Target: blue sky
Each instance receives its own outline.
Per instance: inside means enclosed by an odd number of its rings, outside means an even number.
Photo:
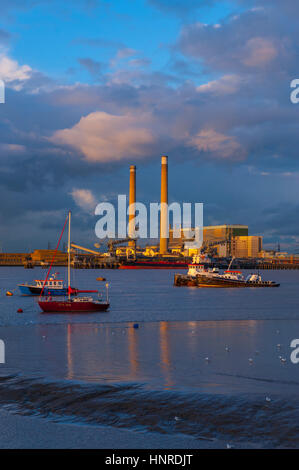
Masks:
[[[299,250],[299,225],[297,221],[299,168],[297,151],[299,108],[290,102],[290,81],[297,77],[298,50],[296,5],[294,0],[208,0],[70,0],[63,2],[44,0],[3,0],[0,24],[0,76],[6,83],[6,103],[0,107],[0,197],[5,202],[0,213],[0,246],[6,250],[26,250],[30,247],[47,247],[49,240],[53,245],[68,207],[74,211],[74,236],[77,242],[91,245],[95,243],[93,205],[104,200],[115,200],[116,194],[128,193],[128,166],[135,163],[138,168],[137,192],[139,200],[147,202],[159,199],[159,167],[161,154],[169,154],[170,200],[181,202],[205,202],[205,224],[240,223],[249,225],[251,234],[265,235],[265,246],[271,248],[279,241],[282,247],[291,251]]]
[[[87,5],[82,8],[82,2],[73,2],[71,7],[56,1],[38,4],[33,8],[26,10],[14,10],[6,17],[2,18],[2,27],[9,30],[13,35],[11,51],[14,57],[23,62],[30,63],[31,67],[37,69],[51,77],[69,83],[76,81],[90,83],[94,80],[78,63],[78,58],[87,56],[95,61],[101,62],[106,71],[114,72],[110,64],[119,49],[124,48],[132,49],[132,58],[144,58],[150,60],[149,67],[152,71],[166,70],[171,57],[171,49],[178,36],[183,20],[187,22],[198,21],[203,23],[214,24],[239,9],[227,2],[219,2],[211,8],[204,7],[187,12],[182,18],[174,12],[170,15],[165,11],[161,11],[144,0],[119,1],[114,2],[107,1],[100,2],[93,7]],[[127,66],[125,57],[118,65]],[[199,83],[202,77],[198,77]]]

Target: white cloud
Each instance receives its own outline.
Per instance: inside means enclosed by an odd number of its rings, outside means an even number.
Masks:
[[[71,191],[71,196],[72,196],[75,202],[80,208],[89,213],[93,213],[96,206],[97,205],[96,200],[93,194],[90,190],[86,189],[73,189],[72,193]]]
[[[18,91],[23,88],[23,83],[31,78],[33,72],[31,67],[27,65],[21,65],[16,61],[11,59],[3,53],[0,56],[0,78],[7,84],[12,88]]]
[[[97,162],[117,161],[134,157],[142,157],[148,155],[150,146],[154,143],[154,138],[149,128],[151,120],[151,115],[147,114],[141,114],[133,115],[129,114],[120,116],[109,114],[105,112],[94,112],[80,119],[80,121],[71,128],[56,131],[50,140],[56,144],[70,146],[83,154],[87,160]]]

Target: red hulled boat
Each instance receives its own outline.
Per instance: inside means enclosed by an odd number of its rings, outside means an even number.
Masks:
[[[68,297],[64,300],[52,300],[51,296],[41,299],[55,256],[54,256],[46,277],[38,303],[44,313],[89,313],[107,311],[110,305],[108,298],[108,284],[106,284],[106,301],[101,300],[99,296],[97,300],[94,300],[92,296],[84,297],[78,296],[74,298],[70,297],[74,294],[87,293],[95,293],[99,294],[98,290],[86,290],[72,289],[70,285],[70,240],[71,218],[71,212],[69,212],[57,245],[55,253],[57,252],[65,227],[68,219],[68,293]]]
[[[50,298],[45,298],[47,299],[38,302],[43,312],[48,313],[91,313],[95,312],[106,311],[109,307],[109,303],[100,301],[101,300],[96,301],[91,297],[78,297],[74,299],[61,300],[54,300],[54,301]]]
[[[120,264],[119,269],[187,269],[189,262],[184,261],[154,260],[137,260],[135,261],[124,261]]]

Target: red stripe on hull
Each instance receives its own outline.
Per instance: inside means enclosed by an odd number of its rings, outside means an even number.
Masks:
[[[184,269],[184,270],[188,268],[188,265],[175,265],[177,266],[171,265],[152,265],[148,266],[144,265],[121,265],[120,264],[119,269]]]

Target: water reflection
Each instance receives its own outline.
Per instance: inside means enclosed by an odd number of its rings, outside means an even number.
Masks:
[[[171,388],[174,384],[171,374],[171,370],[172,364],[171,365],[170,345],[170,341],[168,329],[169,327],[169,322],[160,322],[159,334],[160,350],[160,356],[161,370],[162,376],[164,380],[164,385],[166,389]]]
[[[69,324],[67,326],[67,372],[68,370],[67,376],[66,378],[70,380],[73,378],[73,360],[72,353],[71,334],[71,330],[72,326],[73,325]]]
[[[136,330],[131,322],[127,331],[128,335],[128,348],[129,356],[130,370],[130,374],[131,380],[135,379],[137,377],[138,373],[138,369],[139,365],[138,360],[138,335],[137,328]]]
[[[226,387],[240,382],[240,376],[257,379],[287,377],[290,372],[287,367],[281,368],[275,348],[277,341],[274,328],[268,328],[268,322],[246,321],[239,322],[229,321],[225,322],[164,322],[142,325],[136,330],[131,322],[125,325],[95,325],[69,324],[65,327],[54,327],[57,331],[47,341],[39,355],[44,372],[49,370],[69,380],[79,380],[93,382],[127,382],[142,383],[146,386],[170,389],[194,387],[203,389],[207,387],[220,388],[226,382]],[[250,357],[254,357],[254,363],[249,365],[248,361]],[[261,352],[258,356],[254,356],[257,349]],[[252,386],[253,382],[248,382],[247,386]]]

